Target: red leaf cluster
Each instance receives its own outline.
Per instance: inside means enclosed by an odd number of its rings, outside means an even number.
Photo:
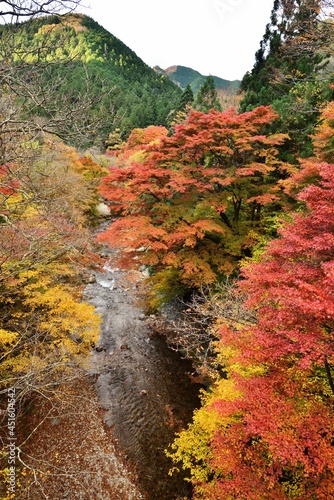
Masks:
[[[228,272],[235,268],[247,242],[253,240],[250,235],[261,231],[261,209],[280,199],[277,192],[277,177],[279,170],[287,167],[277,159],[277,148],[285,139],[285,135],[265,136],[262,128],[277,117],[270,107],[260,107],[255,110],[239,115],[232,109],[224,113],[213,111],[207,114],[193,111],[186,122],[175,127],[175,135],[168,137],[162,133],[145,148],[145,158],[143,162],[136,162],[111,168],[110,173],[102,182],[100,192],[110,203],[110,207],[114,214],[122,217],[100,238],[113,244],[126,246],[136,252],[137,262],[153,265],[160,269],[171,267],[178,270],[181,281],[192,287],[215,281],[220,274]],[[152,140],[148,128],[146,132],[134,131],[130,137],[125,151],[138,146],[144,138]]]
[[[270,244],[261,262],[252,264],[243,269],[243,277],[240,286],[248,296],[248,306],[257,311],[258,323],[238,331],[227,328],[221,330],[223,344],[233,348],[234,355],[230,359],[230,375],[242,396],[231,401],[219,400],[213,405],[222,417],[233,418],[233,423],[216,433],[212,443],[213,457],[212,465],[219,479],[206,486],[207,498],[224,499],[228,498],[267,499],[329,499],[334,495],[334,412],[333,404],[334,390],[332,374],[334,358],[334,166],[323,163],[317,165],[320,181],[302,190],[298,198],[306,203],[306,213],[298,213],[280,231],[280,237]]]

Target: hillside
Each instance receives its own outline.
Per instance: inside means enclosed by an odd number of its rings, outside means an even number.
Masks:
[[[40,111],[36,105],[37,100],[44,103],[43,115],[52,116],[56,111],[55,102],[69,103],[90,102],[81,123],[67,124],[67,129],[59,132],[62,137],[70,135],[74,126],[82,131],[90,126],[90,142],[100,144],[113,129],[119,128],[123,137],[127,137],[132,128],[152,125],[164,125],[169,111],[174,108],[182,91],[165,76],[158,74],[141,60],[131,49],[89,17],[79,14],[71,14],[64,16],[49,16],[37,19],[33,19],[18,25],[9,25],[0,27],[0,37],[7,42],[2,44],[2,58],[18,70],[21,78],[16,77],[14,93],[22,97],[25,79],[24,75],[29,75],[29,84],[34,86],[33,94],[42,98],[34,98],[34,104],[30,104],[27,114]],[[52,100],[45,112],[45,99],[51,96]]]
[[[168,76],[172,81],[178,85],[184,90],[189,83],[194,93],[197,92],[207,77],[202,75],[201,73],[191,68],[183,66],[171,66],[164,70],[156,66],[155,71],[161,74]],[[221,90],[229,91],[233,93],[238,90],[240,84],[240,80],[229,81],[213,75],[215,86],[218,91]]]

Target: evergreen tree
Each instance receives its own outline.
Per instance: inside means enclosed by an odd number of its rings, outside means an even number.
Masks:
[[[188,83],[180,98],[179,103],[177,107],[177,111],[185,111],[187,107],[191,106],[194,101],[194,96],[193,92],[189,83]]]
[[[19,96],[21,108],[25,117],[36,117],[38,130],[43,116],[43,123],[48,123],[48,131],[56,132],[63,140],[84,149],[94,144],[101,145],[106,141],[110,132],[119,129],[124,140],[133,128],[167,124],[167,117],[171,109],[175,109],[182,92],[170,79],[156,73],[119,40],[92,19],[81,14],[73,14],[69,16],[50,16],[33,19],[16,25],[10,24],[0,26],[0,51],[1,91],[2,95],[8,93]]]
[[[115,129],[114,131],[110,133],[108,138],[105,142],[106,149],[109,151],[117,151],[121,149],[125,144],[122,139],[120,131],[120,129]]]
[[[275,122],[273,131],[288,133],[291,139],[286,157],[287,161],[294,161],[293,158],[312,156],[312,142],[310,138],[314,127],[319,118],[321,107],[333,98],[329,86],[334,76],[326,68],[333,40],[334,31],[331,23],[320,18],[323,0],[275,0],[270,20],[255,57],[256,61],[251,73],[247,72],[241,83],[240,89],[246,93],[240,104],[241,112],[249,111],[260,105],[272,105],[274,109],[280,116],[280,120]]]
[[[271,14],[270,22],[266,27],[265,33],[260,43],[260,47],[255,56],[255,63],[251,73],[247,72],[241,82],[240,89],[247,92],[241,103],[241,110],[246,111],[260,105],[267,105],[287,94],[293,86],[297,83],[314,79],[324,59],[324,52],[318,49],[326,43],[328,28],[320,30],[318,26],[319,22],[318,16],[321,2],[317,0],[275,0]]]
[[[214,80],[213,76],[208,76],[200,88],[196,96],[194,104],[194,108],[199,111],[206,113],[213,109],[217,111],[221,111],[221,105],[218,98]]]
[[[173,128],[178,124],[182,123],[186,120],[188,116],[194,101],[194,95],[190,84],[187,85],[180,98],[178,104],[175,109],[170,112],[167,118],[167,122],[169,127],[170,134],[173,134]]]

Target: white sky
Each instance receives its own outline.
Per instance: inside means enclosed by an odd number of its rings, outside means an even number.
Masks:
[[[87,5],[91,5],[90,9],[78,9],[91,17],[135,52],[145,63],[152,67],[158,65],[164,69],[173,65],[181,65],[193,68],[204,75],[213,75],[230,80],[241,79],[245,72],[252,69],[255,55],[270,18],[270,14],[274,1],[270,0],[163,0],[163,2],[156,0],[83,0]]]

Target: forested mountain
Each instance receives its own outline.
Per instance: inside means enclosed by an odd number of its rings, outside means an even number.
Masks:
[[[168,76],[169,78],[183,89],[185,89],[189,83],[194,93],[196,93],[203,84],[207,76],[204,76],[199,72],[193,69],[183,66],[178,65],[176,66],[171,66],[164,70],[157,66],[154,68],[157,72]],[[240,80],[229,81],[213,75],[215,86],[217,90],[223,90],[228,91],[232,93],[236,93],[238,89],[240,84]]]
[[[78,14],[70,14],[65,16],[51,16],[34,19],[17,25],[5,25],[0,28],[1,45],[0,50],[4,59],[13,65],[20,78],[11,79],[12,91],[22,96],[25,78],[34,83],[34,102],[28,111],[50,116],[56,114],[56,103],[62,102],[63,106],[85,101],[90,102],[89,111],[82,122],[66,123],[60,132],[63,137],[71,135],[73,128],[81,129],[83,133],[89,126],[90,134],[87,144],[92,143],[101,144],[111,131],[117,127],[125,138],[134,127],[143,127],[154,124],[165,125],[168,113],[175,108],[182,91],[166,77],[158,74],[143,62],[132,50],[89,17]],[[46,107],[44,98],[51,95],[53,100]]]

